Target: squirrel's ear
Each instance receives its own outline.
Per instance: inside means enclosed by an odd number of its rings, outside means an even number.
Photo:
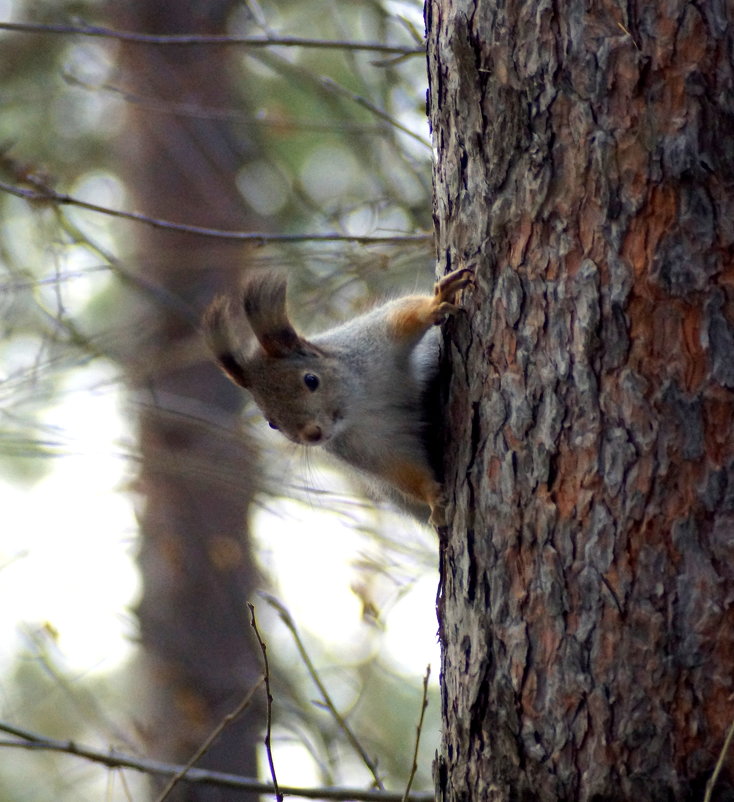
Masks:
[[[221,368],[236,383],[246,388],[251,385],[247,372],[247,367],[241,353],[232,346],[233,338],[228,322],[230,314],[228,301],[224,296],[219,296],[210,304],[205,313],[202,321],[202,325],[208,344]]]
[[[242,291],[243,306],[252,329],[264,351],[270,357],[281,358],[303,350],[304,343],[288,320],[286,308],[286,278],[282,274],[269,272],[255,272],[245,280]]]

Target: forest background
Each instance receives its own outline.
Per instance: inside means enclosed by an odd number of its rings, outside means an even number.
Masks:
[[[422,7],[414,2],[305,3],[291,2],[129,3],[123,15],[110,3],[0,1],[0,282],[2,375],[0,585],[0,717],[10,731],[0,744],[0,798],[18,800],[140,799],[151,788],[145,775],[38,748],[11,730],[142,756],[184,762],[255,684],[263,671],[245,604],[252,601],[271,664],[274,698],[272,751],[280,782],[292,785],[370,785],[373,767],[389,789],[403,789],[410,775],[426,665],[433,665],[414,788],[431,788],[430,763],[438,738],[435,548],[432,533],[361,497],[360,489],[312,455],[283,443],[212,367],[197,331],[201,309],[216,292],[234,289],[244,269],[276,266],[289,272],[295,317],[313,331],[355,313],[382,295],[431,285],[432,277],[430,148],[425,106]],[[262,779],[269,779],[263,739],[263,699],[247,712],[252,728],[230,728],[234,744],[249,741]],[[346,715],[364,755],[349,740],[320,693],[298,647],[298,632],[337,709]],[[239,37],[237,42],[185,44],[117,37],[113,31]],[[282,40],[296,36],[338,42],[333,48]],[[255,232],[254,240],[224,232]],[[355,50],[354,41],[381,45]]]

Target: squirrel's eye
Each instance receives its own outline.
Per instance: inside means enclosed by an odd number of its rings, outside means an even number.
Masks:
[[[269,427],[275,430],[278,430],[279,428],[277,424],[270,420],[266,421],[268,422]]]
[[[306,373],[303,378],[305,384],[308,389],[313,392],[318,388],[319,384],[319,377],[311,373]]]

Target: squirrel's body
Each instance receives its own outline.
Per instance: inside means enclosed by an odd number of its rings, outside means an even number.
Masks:
[[[426,437],[427,424],[424,396],[429,383],[437,375],[439,352],[438,330],[432,327],[417,343],[403,342],[392,350],[386,350],[384,346],[387,336],[385,315],[390,307],[400,309],[401,298],[376,308],[355,319],[312,338],[312,342],[334,358],[340,366],[345,392],[340,393],[343,425],[337,425],[333,436],[323,444],[326,450],[376,480],[379,487],[386,481],[388,488],[396,486],[394,476],[397,470],[405,470],[405,465],[428,465]],[[398,458],[404,464],[402,468],[394,464]]]
[[[433,327],[454,311],[454,295],[469,281],[469,270],[458,270],[436,283],[434,296],[411,296],[395,299],[337,327],[306,340],[296,333],[288,319],[285,306],[285,278],[271,274],[256,274],[243,286],[243,308],[260,346],[252,355],[244,355],[234,343],[228,324],[228,304],[220,298],[212,304],[205,318],[209,341],[221,366],[235,382],[248,389],[273,428],[280,429],[292,442],[319,445],[388,488],[399,491],[411,504],[424,503],[431,508],[431,521],[439,525],[444,521],[441,488],[429,463],[426,439],[425,392],[438,367],[438,339]]]

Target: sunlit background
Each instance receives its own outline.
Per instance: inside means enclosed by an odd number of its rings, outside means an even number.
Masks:
[[[74,207],[31,201],[0,192],[0,415],[0,505],[0,719],[42,735],[143,755],[146,701],[136,610],[141,598],[139,523],[147,491],[140,485],[139,398],[124,349],[150,333],[142,322],[145,304],[177,304],[175,293],[152,280],[137,245],[141,226]],[[255,561],[265,580],[251,601],[275,668],[284,678],[274,712],[274,756],[281,783],[370,785],[366,767],[337,739],[320,742],[319,730],[332,728],[290,633],[269,597],[287,608],[337,706],[362,733],[394,789],[408,776],[426,666],[432,665],[429,712],[424,726],[416,787],[429,787],[437,730],[438,653],[435,612],[437,545],[431,530],[361,496],[357,485],[320,457],[284,444],[249,405],[231,426],[254,442],[264,464],[249,511]],[[255,137],[260,152],[243,159],[233,181],[261,230],[378,235],[427,233],[430,229],[430,147],[424,112],[424,59],[279,48],[237,52],[232,63],[247,77],[248,107],[221,115]],[[4,56],[0,68],[0,181],[27,190],[42,186],[111,209],[135,209],[136,193],[119,158],[134,114],[156,121],[168,114],[194,121],[209,112],[200,104],[185,108],[126,91],[120,45],[112,40],[0,31]],[[384,295],[431,284],[431,244],[378,246],[339,243],[259,249],[246,257],[254,266],[286,265],[293,275],[301,322],[321,327],[337,321]],[[356,3],[351,11],[329,2],[314,16],[314,4],[296,1],[265,4],[230,3],[229,33],[419,43],[423,28],[420,4],[408,2]],[[144,799],[147,782],[134,771],[113,771],[67,756],[11,748],[0,734],[0,799],[20,800]],[[0,22],[119,24],[105,3],[0,1]],[[185,351],[199,354],[195,328]],[[262,746],[259,776],[269,778]]]

